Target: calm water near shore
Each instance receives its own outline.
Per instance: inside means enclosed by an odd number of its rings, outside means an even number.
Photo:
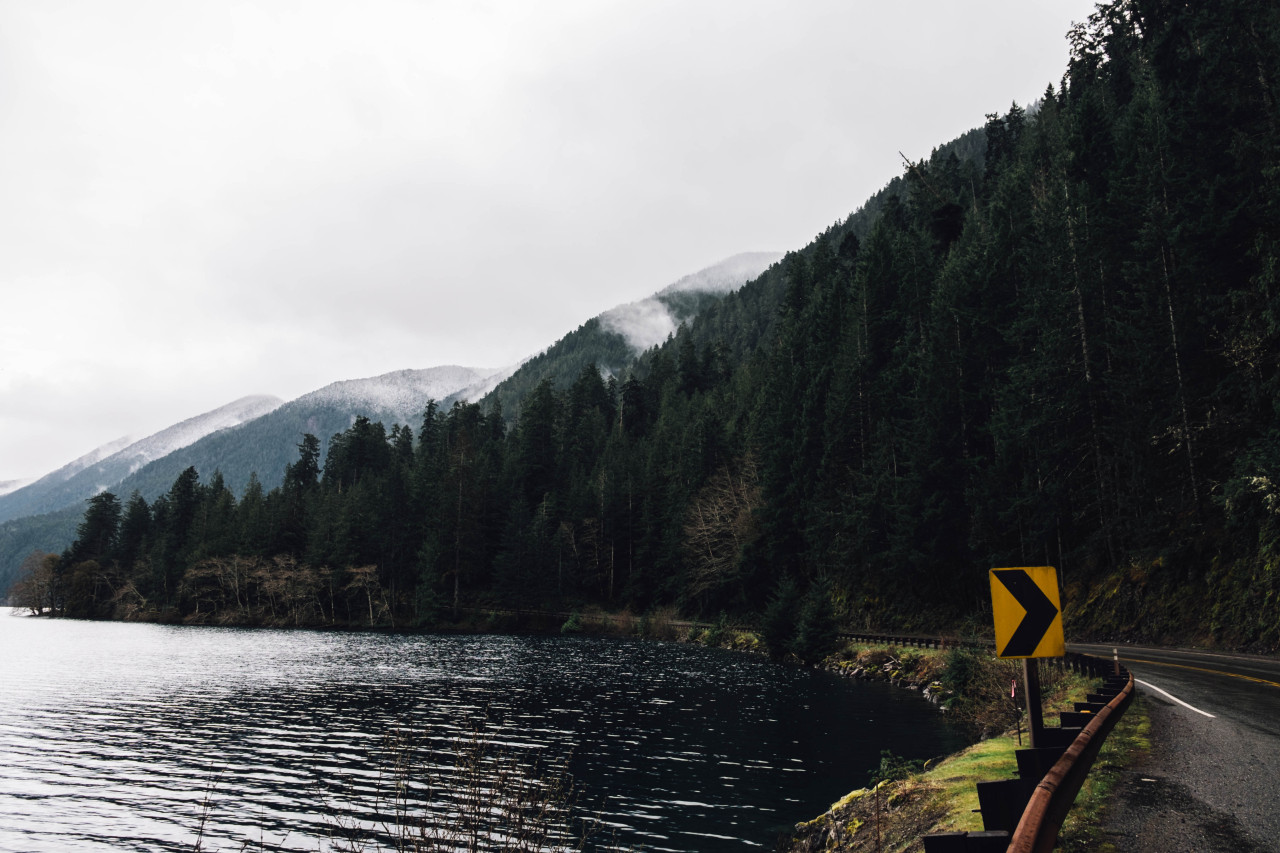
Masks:
[[[818,814],[846,791],[862,785],[883,748],[916,759],[952,751],[962,743],[935,708],[911,692],[768,662],[758,657],[685,645],[598,638],[360,634],[185,627],[31,619],[0,611],[0,851],[191,850],[204,813],[203,850],[326,850],[326,820],[375,821],[376,790],[385,779],[387,735],[400,730],[442,747],[482,725],[490,741],[509,754],[548,761],[567,755],[582,807],[616,829],[618,842],[642,850],[709,851],[768,849],[780,831]]]

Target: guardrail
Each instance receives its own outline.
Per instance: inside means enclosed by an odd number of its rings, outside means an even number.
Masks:
[[[1060,828],[1105,739],[1133,699],[1134,685],[1133,676],[1117,664],[1087,655],[1068,654],[1063,662],[1077,671],[1104,678],[1103,686],[1075,705],[1075,711],[1061,711],[1061,728],[1045,727],[1041,746],[1015,751],[1019,778],[978,783],[979,804],[984,826],[983,832],[936,833],[923,839],[926,853],[1047,853],[1054,847]]]
[[[1024,811],[1008,847],[1009,853],[1048,853],[1053,847],[1062,824],[1092,765],[1103,742],[1131,702],[1134,694],[1134,681],[1131,674],[1127,674],[1126,682],[1119,694],[1093,716],[1063,755],[1037,785]]]
[[[843,639],[873,644],[934,649],[946,649],[956,647],[971,647],[994,648],[994,641],[989,639],[953,637],[939,637],[935,635],[906,634],[902,633],[890,634],[863,632],[842,632],[837,635]]]

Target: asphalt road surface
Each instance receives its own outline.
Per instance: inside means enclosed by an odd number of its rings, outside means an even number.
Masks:
[[[1127,774],[1118,787],[1105,828],[1107,839],[1121,851],[1176,853],[1183,851],[1280,851],[1280,659],[1264,657],[1129,646],[1119,646],[1120,660],[1133,674],[1150,712],[1152,751],[1147,761]],[[1113,646],[1069,644],[1070,650],[1111,658]]]

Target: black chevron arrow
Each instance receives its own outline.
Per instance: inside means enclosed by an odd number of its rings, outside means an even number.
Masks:
[[[994,574],[1025,610],[1025,615],[1004,649],[999,652],[999,657],[1028,657],[1032,655],[1059,612],[1057,608],[1025,571],[1018,569],[993,570]]]

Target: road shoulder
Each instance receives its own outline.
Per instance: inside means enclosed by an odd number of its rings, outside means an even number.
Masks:
[[[1149,692],[1141,697],[1142,711],[1150,717],[1150,750],[1119,771],[1101,819],[1098,849],[1142,853],[1263,853],[1280,849],[1249,833],[1236,814],[1210,802],[1239,799],[1235,789],[1249,784],[1248,780],[1226,778],[1225,768],[1206,761],[1210,745],[1233,739],[1212,732],[1212,721],[1195,718],[1193,714]]]

